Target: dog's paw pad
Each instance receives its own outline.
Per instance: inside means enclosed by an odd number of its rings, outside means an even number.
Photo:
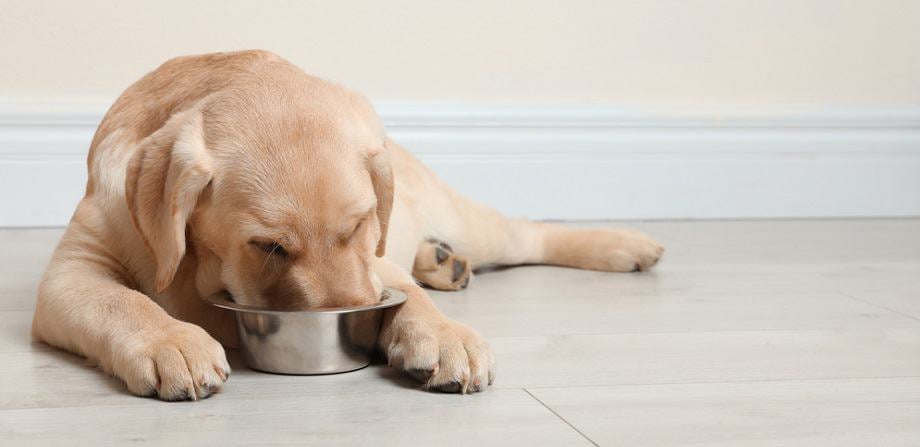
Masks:
[[[468,260],[462,257],[455,255],[451,246],[441,241],[429,240],[421,244],[417,252],[413,268],[413,277],[423,284],[434,289],[451,291],[463,289],[469,285],[472,274],[471,264]]]
[[[449,258],[452,253],[441,247],[437,247],[435,250],[435,261],[437,265],[443,264],[445,260]]]

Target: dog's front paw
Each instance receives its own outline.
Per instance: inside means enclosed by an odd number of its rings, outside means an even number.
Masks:
[[[484,390],[486,386],[491,385],[494,379],[494,356],[492,350],[479,334],[467,326],[444,318],[439,318],[435,321],[413,320],[393,323],[391,327],[386,352],[390,365],[401,368],[418,381],[423,383],[426,389],[454,393],[470,393]]]
[[[196,400],[205,398],[219,390],[231,373],[223,347],[200,327],[182,322],[177,322],[166,327],[135,334],[124,339],[122,344],[116,347],[110,368],[114,374],[125,382],[129,391],[140,396],[155,396],[166,401]]]

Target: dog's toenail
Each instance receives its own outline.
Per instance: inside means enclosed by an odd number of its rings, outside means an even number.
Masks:
[[[436,247],[436,260],[437,264],[441,264],[449,257],[450,253],[446,250],[440,247]]]
[[[429,369],[420,369],[415,368],[411,369],[407,369],[407,373],[416,380],[420,382],[427,382],[432,375],[434,371]]]
[[[216,392],[219,388],[218,386],[213,384],[208,383],[204,383],[200,385],[201,393],[201,398],[206,398],[210,396]]]
[[[445,242],[441,241],[438,242],[439,247],[449,252],[451,252],[453,251],[451,246]]]
[[[457,382],[451,382],[435,386],[431,389],[438,391],[446,393],[457,393],[461,391],[463,387],[461,383]]]
[[[641,265],[638,263],[637,262],[634,266],[633,272],[637,272],[641,271]]]
[[[470,280],[470,276],[467,276],[460,285],[460,289],[464,289],[468,287]]]
[[[176,401],[180,401],[187,400],[191,397],[188,390],[181,390],[183,391],[177,393],[168,400]]]

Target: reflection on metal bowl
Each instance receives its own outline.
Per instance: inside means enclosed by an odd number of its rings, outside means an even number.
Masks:
[[[299,311],[273,310],[234,303],[228,294],[224,292],[207,297],[207,301],[218,307],[234,311],[236,316],[240,346],[246,364],[253,369],[280,374],[326,374],[353,371],[367,366],[378,336],[383,315],[385,309],[402,304],[407,298],[403,292],[392,289],[385,289],[378,304],[357,307]]]

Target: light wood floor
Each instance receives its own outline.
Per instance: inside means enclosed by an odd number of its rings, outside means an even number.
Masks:
[[[425,393],[383,365],[344,375],[309,377],[279,376],[250,372],[234,357],[234,375],[220,395],[198,403],[168,403],[128,396],[120,383],[85,365],[82,359],[30,342],[28,334],[37,280],[61,230],[2,230],[0,238],[0,445],[101,445],[133,443],[199,445],[313,444],[318,445],[626,445],[885,445],[920,445],[920,220],[858,221],[686,222],[635,224],[663,241],[669,250],[657,271],[644,274],[609,274],[548,267],[517,268],[477,275],[468,291],[432,294],[444,312],[481,330],[497,352],[497,383],[485,393],[468,396]]]

